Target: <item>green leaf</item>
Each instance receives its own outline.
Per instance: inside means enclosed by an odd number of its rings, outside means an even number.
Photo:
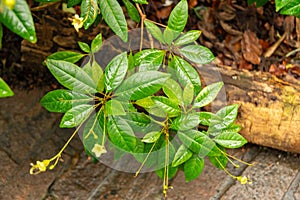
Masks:
[[[289,4],[289,2],[293,1],[291,0],[275,0],[276,9],[276,13],[277,12],[281,9]],[[298,1],[296,0],[295,0],[296,2]]]
[[[96,157],[92,150],[97,143],[98,145],[102,144],[103,132],[104,119],[104,115],[102,111],[100,111],[96,114],[92,115],[85,125],[83,132],[83,136],[82,138],[85,149],[89,151],[89,153]]]
[[[239,133],[233,132],[229,133],[222,133],[218,135],[214,138],[214,141],[220,145],[226,148],[238,148],[242,146],[247,143],[247,140],[242,136]]]
[[[163,34],[163,39],[166,44],[170,45],[178,36],[179,34],[180,36],[180,32],[176,31],[171,29],[167,26],[164,31]]]
[[[122,105],[118,100],[112,99],[108,101],[107,101],[105,105],[106,111],[107,114],[116,116],[121,115],[126,115],[125,111]]]
[[[183,93],[183,101],[185,106],[187,106],[191,104],[193,100],[194,96],[194,88],[193,84],[189,83],[185,86]]]
[[[196,95],[201,89],[201,84],[199,76],[197,72],[188,62],[181,58],[175,55],[171,65],[173,65],[177,77],[180,83],[184,86],[185,86],[190,83],[192,83],[194,86],[194,91]]]
[[[151,132],[147,134],[143,137],[142,142],[149,143],[153,143],[157,141],[160,137],[161,136],[161,132],[154,131],[152,132]]]
[[[134,152],[137,142],[132,129],[127,122],[123,119],[117,117],[111,116],[109,116],[108,119],[108,123],[107,125],[109,138],[112,143],[116,146],[125,151],[130,152]]]
[[[144,23],[146,27],[147,31],[149,31],[152,36],[157,40],[162,43],[164,43],[163,35],[161,29],[156,25],[152,22],[148,20],[145,20]]]
[[[178,149],[176,153],[172,163],[172,167],[176,167],[180,165],[188,160],[192,157],[193,153],[183,145],[181,145]]]
[[[179,138],[185,146],[195,153],[196,153],[201,157],[203,157],[209,154],[210,151],[214,148],[215,144],[208,136],[198,131],[194,130],[191,130],[183,132],[179,131],[178,134],[178,136]]]
[[[200,175],[203,170],[204,166],[204,159],[200,158],[196,156],[193,156],[193,157],[186,162],[185,161],[184,168],[184,173],[186,182],[187,182],[191,181],[195,179]]]
[[[130,18],[134,21],[138,23],[140,22],[140,16],[137,9],[136,8],[129,0],[122,0],[126,8],[128,14]]]
[[[30,10],[26,1],[27,0],[16,0],[15,6],[14,6],[13,10],[12,10],[5,6],[3,6],[3,10],[0,13],[0,22],[1,22],[8,28],[13,32],[17,34],[23,38],[35,44],[37,40],[35,30],[34,24]]]
[[[179,49],[179,52],[185,57],[191,61],[197,64],[204,64],[212,62],[215,58],[211,51],[207,48],[203,46],[199,45],[189,45]]]
[[[191,30],[187,32],[180,36],[174,43],[175,46],[180,46],[192,43],[196,41],[200,36],[201,35],[201,31],[197,30]]]
[[[84,104],[80,105],[73,107],[65,113],[62,119],[60,124],[60,128],[72,128],[77,126],[84,122],[94,110],[94,106],[92,105],[87,104]]]
[[[47,57],[47,59],[59,60],[63,60],[68,62],[75,63],[79,61],[79,60],[85,56],[85,54],[77,53],[78,52],[66,51],[58,51],[60,52],[56,52]]]
[[[147,115],[143,113],[134,112],[130,112],[125,115],[127,116],[122,116],[123,119],[126,120],[126,121],[136,133],[141,133],[146,134],[152,131],[156,131],[157,129],[157,133],[160,130],[158,126],[152,122],[148,115]]]
[[[155,104],[151,97],[149,95],[148,97],[141,99],[140,99],[136,101],[136,105],[137,105],[144,108],[150,108],[154,106]]]
[[[164,60],[165,51],[156,49],[147,49],[137,53],[134,55],[135,65],[139,67],[139,71],[145,71],[154,70],[154,71],[159,69],[162,64],[163,58]]]
[[[81,16],[84,20],[85,19],[83,24],[85,29],[87,29],[93,24],[97,17],[98,13],[98,5],[97,0],[82,0],[80,8],[81,10]]]
[[[173,167],[169,165],[168,168],[168,178],[169,180],[173,178],[177,173],[178,168],[177,167]],[[162,169],[159,169],[155,171],[158,177],[161,177],[159,178],[164,179],[165,172],[165,168],[160,168]]]
[[[146,0],[131,0],[134,2],[140,4],[148,4],[148,1]]]
[[[157,92],[161,88],[164,83],[170,76],[170,75],[165,73],[154,71],[149,71],[145,72],[139,72],[132,75],[125,80],[116,91],[115,93],[119,98],[124,99],[136,100],[144,98],[153,94]]]
[[[168,79],[164,84],[162,88],[163,90],[163,91],[170,100],[177,104],[181,104],[182,100],[182,90],[180,86],[177,82],[172,79]]]
[[[80,4],[82,0],[68,0],[67,3],[67,7],[69,8],[79,4],[79,2]]]
[[[212,84],[211,84],[202,89],[200,93],[196,96],[193,107],[198,108],[205,106],[212,102],[217,96],[219,92],[224,84],[223,82],[217,82]]]
[[[187,22],[188,16],[188,4],[186,0],[181,0],[174,8],[170,14],[167,27],[171,29],[172,30],[176,31],[176,35],[178,36],[183,31],[185,26]]]
[[[93,80],[97,87],[97,91],[100,92],[102,92],[104,89],[104,78],[103,71],[101,67],[97,62],[98,61],[94,60],[91,66],[91,61],[90,61],[82,68],[90,77]]]
[[[93,98],[84,94],[83,94],[68,90],[59,89],[59,90],[50,91],[42,98],[40,102],[44,108],[51,112],[57,112],[64,113],[71,109],[71,108],[81,104],[85,104],[91,101],[93,101]]]
[[[225,170],[223,169],[227,166],[228,160],[228,159],[225,155],[221,154],[220,156],[208,156],[209,159],[212,164],[216,167],[222,170]]]
[[[79,40],[78,44],[81,50],[87,53],[89,53],[91,50],[88,44],[83,42],[80,42]]]
[[[12,91],[2,78],[0,78],[0,95],[1,99],[3,97],[9,97],[14,95],[13,91]]]
[[[206,126],[209,126],[211,122],[211,119],[214,117],[219,117],[215,115],[217,114],[215,114],[210,112],[199,112],[199,117],[200,121],[199,123]]]
[[[186,113],[188,114],[183,114],[175,119],[172,123],[170,128],[171,128],[175,130],[183,130],[181,131],[189,130],[195,128],[199,125],[200,120],[198,114],[196,113]]]
[[[105,70],[105,82],[104,80],[106,90],[109,91],[111,91],[117,88],[122,82],[127,72],[128,66],[127,52],[123,52],[112,59],[107,66]]]
[[[92,41],[91,46],[91,50],[94,54],[95,53],[100,50],[100,49],[102,46],[102,35],[100,32]]]
[[[97,92],[95,83],[93,81],[89,76],[89,75],[76,65],[73,64],[69,62],[58,60],[48,59],[45,61],[48,68],[53,75],[58,81],[61,84],[65,87],[71,90],[78,91],[76,92],[91,93],[95,93]]]
[[[179,115],[180,115],[181,111],[178,105],[169,99],[165,97],[161,96],[154,96],[156,97],[152,97],[152,99],[157,107],[158,109],[162,110],[170,117],[175,117]]]
[[[100,9],[102,13],[102,15],[105,21],[108,25],[113,31],[117,35],[125,42],[127,42],[128,38],[127,25],[125,17],[123,13],[122,9],[117,0],[99,0]]]
[[[300,15],[300,5],[299,0],[291,0],[280,10],[280,14],[291,15],[293,15],[299,17]]]

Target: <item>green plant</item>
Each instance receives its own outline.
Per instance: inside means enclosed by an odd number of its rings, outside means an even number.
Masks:
[[[212,164],[228,173],[230,176],[244,184],[248,182],[248,177],[238,177],[231,174],[226,168],[228,162],[238,167],[231,159],[239,160],[227,154],[225,148],[237,148],[242,146],[247,142],[238,132],[241,126],[234,124],[238,111],[238,105],[229,105],[214,113],[203,111],[203,107],[209,105],[216,97],[224,84],[220,81],[202,88],[199,74],[189,61],[198,64],[210,63],[215,58],[210,50],[195,43],[202,32],[195,29],[182,34],[188,18],[188,5],[186,0],[181,0],[171,12],[167,25],[163,32],[156,24],[145,17],[138,5],[136,5],[147,29],[155,39],[166,46],[165,50],[152,48],[141,50],[134,54],[125,52],[114,57],[103,70],[95,60],[94,53],[101,49],[102,38],[100,33],[92,42],[91,47],[85,43],[79,42],[80,48],[88,54],[82,54],[68,51],[55,52],[46,59],[45,63],[52,75],[67,89],[62,89],[51,91],[42,98],[41,103],[48,111],[64,113],[60,124],[61,128],[77,128],[60,152],[52,158],[32,164],[30,174],[37,174],[55,167],[64,150],[72,139],[79,131],[83,129],[83,143],[88,155],[96,159],[109,151],[113,151],[116,160],[126,155],[130,155],[141,163],[135,174],[138,175],[143,168],[153,168],[159,177],[163,178],[163,193],[166,194],[169,187],[168,180],[174,176],[178,170],[183,170],[187,182],[199,177],[204,165],[204,157],[207,156]],[[89,61],[81,68],[74,64],[86,55],[90,56]]]
[[[300,5],[298,0],[275,0],[276,12],[279,12],[280,10],[280,14],[287,15],[292,15],[297,17],[300,18]],[[270,0],[247,0],[248,5],[254,4],[255,2],[257,7],[264,6]]]
[[[13,92],[1,77],[0,79],[0,98],[5,97],[13,96],[14,94]]]

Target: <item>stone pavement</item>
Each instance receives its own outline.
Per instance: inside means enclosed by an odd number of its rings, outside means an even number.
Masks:
[[[78,137],[74,140],[63,155],[64,162],[60,162],[56,168],[52,171],[33,176],[29,174],[30,163],[39,160],[52,157],[60,149],[73,131],[58,128],[61,115],[47,112],[40,106],[39,101],[47,89],[42,90],[22,91],[15,90],[15,96],[11,98],[0,99],[0,155],[1,159],[0,170],[0,200],[54,200],[58,199],[99,200],[158,200],[163,199],[161,193],[162,181],[153,173],[140,174],[136,179],[132,174],[116,171],[100,163],[94,164],[88,160],[83,150],[81,141]],[[242,166],[237,169],[229,166],[229,170],[236,175],[250,176],[252,185],[242,185],[232,179],[222,171],[213,167],[207,161],[203,172],[198,179],[189,183],[185,183],[183,174],[179,173],[171,183],[174,189],[169,191],[168,200],[243,200],[248,199],[265,200],[300,200],[300,162],[299,155],[287,153],[250,144],[241,149],[230,151],[230,153],[246,161],[257,163],[252,167]]]

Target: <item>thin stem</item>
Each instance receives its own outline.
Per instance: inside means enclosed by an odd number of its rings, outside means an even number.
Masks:
[[[143,162],[141,164],[138,170],[136,171],[135,176],[136,178],[140,172],[142,168],[145,164],[153,150],[156,144],[156,142],[154,142],[151,148]]]

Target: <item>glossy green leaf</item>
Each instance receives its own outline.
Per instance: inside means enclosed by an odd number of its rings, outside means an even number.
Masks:
[[[239,133],[233,132],[229,133],[222,133],[218,135],[214,138],[214,141],[220,145],[226,148],[238,148],[242,146],[247,143],[247,140],[242,136]]]
[[[105,82],[104,80],[106,90],[109,91],[111,91],[117,88],[122,82],[127,72],[128,66],[127,52],[123,52],[112,59],[107,66],[105,70]]]
[[[179,34],[180,36],[180,32],[171,29],[167,26],[164,31],[163,34],[163,39],[166,44],[170,45],[178,36]]]
[[[181,104],[182,100],[182,90],[180,86],[177,82],[172,79],[168,79],[164,84],[162,88],[163,90],[163,91],[170,100],[177,104]]]
[[[157,107],[158,109],[162,110],[167,114],[164,116],[168,115],[170,117],[175,117],[179,115],[180,115],[181,111],[178,105],[169,99],[165,97],[161,96],[154,96],[156,97],[152,97],[152,99]]]
[[[275,0],[276,9],[276,13],[277,12],[284,7],[288,5],[289,2],[293,1],[293,0]],[[297,1],[298,0],[294,0],[296,3]]]
[[[176,153],[172,163],[172,167],[176,167],[182,164],[191,158],[193,154],[188,148],[183,145],[181,145],[178,149]]]
[[[155,104],[151,97],[152,96],[148,96],[148,97],[141,99],[140,99],[135,102],[136,104],[137,105],[144,108],[150,108],[154,106]]]
[[[74,6],[80,4],[82,0],[67,0],[67,7],[69,8]]]
[[[161,88],[164,83],[170,76],[170,75],[165,73],[154,71],[149,71],[145,72],[139,72],[134,74],[126,79],[120,86],[116,91],[115,94],[116,95],[120,98],[125,99],[136,100],[144,98],[153,94],[157,92]]]
[[[172,66],[174,67],[176,75],[180,83],[184,86],[185,86],[190,83],[192,83],[194,86],[194,91],[196,95],[201,89],[201,82],[198,73],[188,62],[181,58],[177,56],[174,56],[174,58],[172,62]]]
[[[168,25],[166,26],[172,30],[176,31],[177,37],[183,31],[185,26],[187,22],[188,16],[188,5],[187,0],[181,0],[174,8],[171,12],[168,21]]]
[[[161,29],[156,25],[152,22],[148,20],[145,20],[144,23],[146,27],[147,31],[149,31],[152,36],[157,40],[162,43],[164,43],[163,35]]]
[[[102,92],[104,89],[104,78],[103,71],[101,67],[97,62],[98,61],[94,60],[91,66],[91,61],[90,61],[82,68],[90,77],[94,82],[97,88],[96,88],[98,92]]]
[[[217,82],[212,84],[211,84],[202,89],[200,93],[196,96],[193,107],[198,108],[205,106],[212,102],[217,96],[219,92],[224,84],[223,82]]]
[[[109,138],[112,143],[116,146],[125,151],[130,152],[134,152],[137,142],[132,129],[127,122],[123,119],[117,117],[109,116],[108,118],[108,122],[107,126]]]
[[[75,63],[77,62],[86,55],[81,53],[69,51],[58,51],[60,52],[56,52],[47,57],[47,59],[59,60],[63,60],[68,62]]]
[[[165,53],[163,50],[153,49],[147,49],[139,52],[134,55],[135,66],[139,67],[139,71],[145,71],[154,70],[154,71],[159,69],[162,64],[162,62],[164,58]]]
[[[161,132],[154,131],[149,133],[148,133],[143,137],[142,142],[149,143],[153,143],[157,141],[160,137],[161,136]]]
[[[94,54],[95,53],[101,49],[102,45],[102,35],[100,32],[92,41],[91,46],[91,50]]]
[[[125,111],[122,105],[118,100],[112,99],[108,101],[107,101],[105,105],[106,111],[107,114],[116,116],[121,115],[126,115]]]
[[[10,89],[10,88],[2,78],[0,78],[0,98],[5,97],[9,97],[14,95],[13,91]]]
[[[92,105],[87,104],[83,104],[81,105],[80,105],[73,107],[65,113],[62,119],[60,124],[60,128],[72,128],[77,126],[84,122],[90,115],[94,110],[94,106]]]
[[[127,42],[128,39],[127,24],[125,17],[123,13],[122,9],[117,0],[99,0],[99,4],[102,15],[105,21],[112,30],[117,35],[125,42]]]
[[[219,116],[216,115],[216,114],[209,112],[199,112],[199,117],[200,121],[199,123],[206,126],[209,126],[211,122],[211,120],[214,116],[214,118]]]
[[[51,112],[57,112],[64,113],[71,109],[71,108],[81,104],[86,104],[91,101],[93,101],[93,98],[84,94],[78,93],[73,91],[61,89],[51,91],[46,94],[41,100],[40,102],[42,106],[46,109]]]
[[[186,106],[190,105],[193,101],[194,95],[194,88],[193,84],[189,83],[185,86],[185,87],[183,91],[183,101],[185,106]]]
[[[12,10],[5,6],[3,6],[3,10],[0,13],[0,22],[2,23],[13,32],[17,34],[23,38],[33,43],[37,41],[34,24],[30,10],[26,1],[27,0],[16,0],[15,6],[14,6],[13,10]]]
[[[98,13],[98,5],[97,0],[82,0],[80,8],[81,12],[81,16],[84,20],[85,19],[83,23],[85,29],[87,29],[93,24],[97,17]]]
[[[174,129],[175,130],[183,130],[181,131],[189,130],[195,128],[199,125],[200,120],[198,114],[196,113],[182,113],[182,115],[173,120],[173,121],[170,128]]]
[[[126,8],[128,14],[130,18],[134,21],[138,23],[140,22],[140,16],[137,9],[136,8],[129,0],[122,0]]]
[[[79,40],[78,44],[81,50],[87,53],[89,53],[91,50],[88,44],[83,42],[80,42]]]
[[[196,130],[190,130],[185,132],[179,131],[178,134],[179,138],[185,146],[195,153],[196,153],[201,157],[203,157],[209,154],[210,151],[214,148],[215,144],[208,136]]]
[[[156,131],[158,132],[160,130],[158,126],[152,122],[149,116],[143,113],[135,112],[130,112],[125,115],[127,116],[122,116],[122,117],[130,126],[136,133],[141,133],[146,134],[152,131]]]
[[[201,31],[197,30],[191,30],[187,32],[180,36],[174,43],[175,46],[180,46],[192,43],[196,41],[200,36],[201,35]]]
[[[290,0],[285,6],[281,8],[280,13],[281,14],[289,15],[293,15],[299,17],[300,17],[300,4],[299,0]],[[276,5],[276,9],[277,11],[277,7]]]
[[[185,162],[184,167],[184,173],[186,182],[187,182],[191,181],[195,179],[200,175],[203,170],[204,166],[204,159],[200,158],[196,156],[191,157],[189,160]]]
[[[91,93],[95,93],[97,92],[95,83],[93,81],[89,76],[89,75],[76,65],[73,64],[69,62],[57,60],[49,59],[45,61],[48,68],[53,75],[58,81],[61,84],[65,87],[71,90],[78,91],[76,92]]]
[[[98,112],[98,113],[91,116],[88,120],[84,128],[83,132],[83,136],[82,138],[85,149],[89,151],[89,153],[96,157],[95,153],[93,152],[92,151],[96,144],[101,145],[102,145],[103,132],[103,128],[104,116],[103,112]]]
[[[206,47],[199,45],[189,45],[179,49],[179,52],[185,57],[191,61],[197,64],[204,64],[212,62],[215,58],[211,51]]]
[[[169,165],[168,168],[168,178],[171,179],[177,174],[178,169],[177,167],[173,167]],[[165,168],[162,168],[155,171],[155,172],[159,178],[160,177],[163,181],[165,173]]]
[[[210,162],[216,167],[222,170],[225,170],[223,169],[227,166],[228,160],[228,159],[225,155],[221,154],[220,156],[208,156]]]
[[[131,0],[134,2],[140,4],[148,4],[148,1],[146,0]]]

